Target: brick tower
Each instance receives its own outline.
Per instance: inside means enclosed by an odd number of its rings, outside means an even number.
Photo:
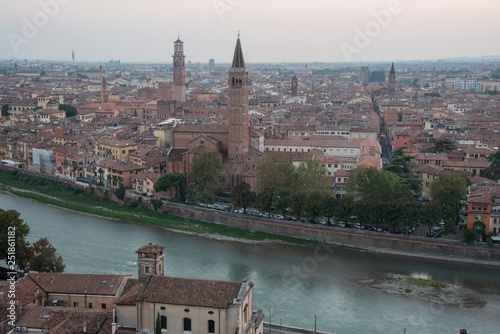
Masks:
[[[291,96],[294,97],[298,95],[298,79],[295,75],[291,80]]]
[[[174,85],[174,99],[178,101],[185,101],[185,56],[183,50],[183,42],[178,38],[174,43],[173,67]]]
[[[250,131],[248,111],[248,72],[246,69],[244,60],[239,36],[238,36],[232,64],[232,66],[229,71],[228,78],[229,95],[230,101],[228,112],[229,124],[229,132],[228,159],[241,159],[243,153],[247,152],[250,145]]]
[[[394,93],[395,95],[396,76],[396,73],[394,67],[394,63],[392,63],[392,65],[389,76],[389,80],[388,84],[389,94],[393,95]]]
[[[138,266],[138,279],[142,280],[152,275],[164,276],[164,256],[163,251],[165,247],[157,245],[152,245],[150,241],[147,245],[143,246],[136,251],[138,258],[137,262]]]

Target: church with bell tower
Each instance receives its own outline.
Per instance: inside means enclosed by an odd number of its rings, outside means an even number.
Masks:
[[[174,99],[178,101],[185,101],[185,57],[183,49],[183,42],[178,38],[174,43],[173,67],[174,87]]]
[[[225,167],[225,183],[222,187],[222,191],[231,191],[238,183],[245,182],[255,189],[258,161],[265,159],[263,134],[252,130],[249,117],[249,73],[246,67],[239,34],[235,48],[231,67],[228,72],[228,94],[229,98],[227,123],[209,124],[177,124],[170,128],[170,140],[172,147],[171,153],[180,152],[178,160],[172,160],[172,170],[181,170],[185,175],[189,175],[193,158],[203,151],[215,151],[221,158]]]

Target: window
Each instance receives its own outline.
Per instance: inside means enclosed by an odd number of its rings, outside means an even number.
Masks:
[[[161,329],[165,329],[166,331],[167,327],[167,317],[164,315],[163,314],[160,318],[161,325]]]
[[[91,308],[89,309],[93,308],[93,303],[88,303],[88,308]]]
[[[147,267],[144,267],[144,273],[149,274],[151,272],[151,268],[149,266],[145,266]]]
[[[189,318],[183,318],[183,328],[184,332],[191,332],[191,319]]]
[[[73,305],[73,307],[78,307],[78,302],[74,302]]]
[[[106,303],[101,303],[101,309],[106,309]]]
[[[212,320],[208,320],[208,333],[215,333],[215,322]]]

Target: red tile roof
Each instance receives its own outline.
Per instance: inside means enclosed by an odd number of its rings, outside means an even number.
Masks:
[[[138,300],[144,300],[149,302],[192,306],[209,307],[225,309],[238,297],[240,289],[242,286],[242,282],[236,282],[196,279],[171,277],[163,276],[151,276],[145,283],[144,289],[139,293]]]

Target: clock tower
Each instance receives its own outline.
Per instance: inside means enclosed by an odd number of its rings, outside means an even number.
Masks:
[[[183,50],[183,42],[178,37],[178,40],[174,42],[173,68],[174,84],[174,99],[178,101],[185,101],[185,56]]]

